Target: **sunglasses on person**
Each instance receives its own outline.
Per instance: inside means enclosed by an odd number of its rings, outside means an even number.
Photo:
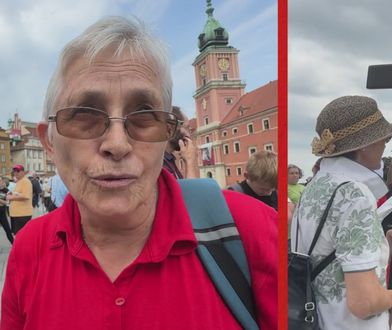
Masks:
[[[118,120],[123,121],[124,128],[129,136],[135,140],[145,142],[156,142],[167,141],[173,137],[178,127],[181,123],[174,114],[168,112],[157,110],[143,110],[130,113],[124,117],[111,117],[104,111],[90,107],[75,106],[59,109],[56,114],[48,117],[48,122],[55,122],[58,133],[63,136],[76,139],[93,139],[102,136],[109,127],[112,120]]]

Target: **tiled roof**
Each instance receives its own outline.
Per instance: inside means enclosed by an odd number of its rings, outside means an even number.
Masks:
[[[242,117],[247,117],[257,113],[259,113],[269,109],[277,107],[278,103],[278,87],[277,80],[274,80],[265,85],[258,88],[250,92],[245,94],[235,103],[231,109],[227,114],[222,120],[221,125],[228,124]],[[241,109],[244,112],[241,116]]]

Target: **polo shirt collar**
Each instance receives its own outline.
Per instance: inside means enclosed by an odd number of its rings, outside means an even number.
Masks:
[[[182,196],[181,189],[175,178],[167,171],[163,169],[158,180],[159,197],[157,203],[157,208],[150,235],[138,258],[134,261],[139,263],[154,262],[159,262],[165,259],[170,255],[179,255],[192,252],[197,246],[197,242],[193,231],[191,222]],[[83,246],[85,246],[82,236],[80,221],[80,212],[76,201],[69,194],[64,201],[63,206],[52,213],[57,224],[52,242],[52,247],[57,247],[66,243],[72,255],[77,256]]]

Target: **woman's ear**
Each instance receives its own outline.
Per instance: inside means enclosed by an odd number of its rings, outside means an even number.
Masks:
[[[54,159],[52,157],[53,153],[53,147],[51,141],[51,137],[49,131],[49,123],[45,121],[42,121],[37,124],[37,130],[40,141],[42,145],[52,160]]]

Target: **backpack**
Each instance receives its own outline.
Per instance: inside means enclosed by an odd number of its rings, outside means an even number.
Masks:
[[[348,182],[343,182],[336,187],[323,213],[307,254],[299,253],[295,251],[289,252],[288,259],[288,330],[320,330],[318,319],[316,302],[312,284],[313,281],[321,271],[322,271],[336,258],[335,253],[336,250],[333,251],[315,266],[310,256],[317,241],[324,225],[334,198],[338,189]],[[297,216],[296,240],[295,249],[296,251],[298,244],[299,222]]]
[[[180,179],[179,182],[187,209],[191,219],[195,235],[198,242],[197,253],[202,263],[222,298],[243,329],[249,330],[258,329],[250,281],[250,276],[245,252],[239,234],[221,190],[214,179]]]

